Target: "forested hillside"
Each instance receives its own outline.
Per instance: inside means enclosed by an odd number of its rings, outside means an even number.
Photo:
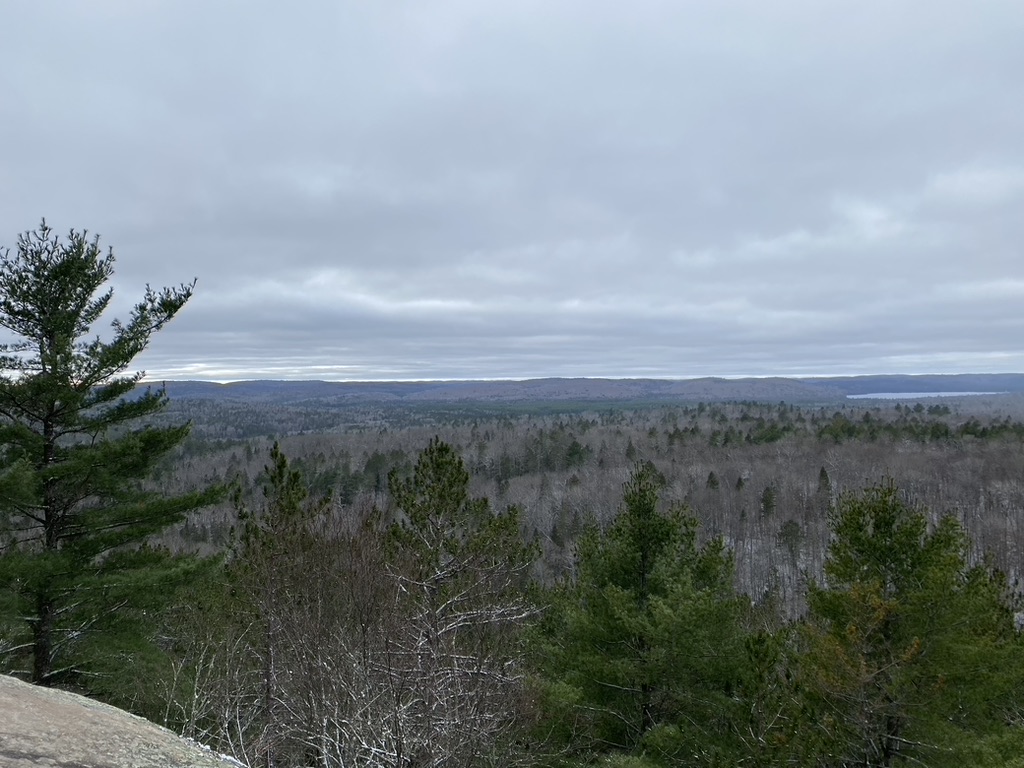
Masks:
[[[180,488],[252,478],[262,469],[269,446],[277,438],[315,492],[330,493],[339,508],[358,508],[387,502],[387,472],[411,466],[416,454],[435,434],[454,446],[467,463],[474,493],[521,508],[525,532],[543,548],[543,578],[555,577],[569,567],[574,541],[588,520],[606,524],[617,509],[620,487],[637,462],[651,462],[665,479],[664,498],[687,504],[702,524],[702,536],[722,536],[736,554],[738,585],[755,598],[771,592],[794,612],[802,603],[802,575],[820,573],[827,543],[826,511],[840,493],[891,479],[935,516],[953,513],[971,536],[975,556],[987,551],[1015,583],[1024,564],[1019,538],[1024,515],[1024,485],[1018,473],[1024,459],[1024,402],[1019,395],[909,401],[862,401],[815,407],[747,402],[633,406],[550,403],[398,406],[381,404],[333,408],[316,403],[274,406],[216,400],[173,401],[168,417],[193,419],[193,437],[163,469],[159,483]],[[233,521],[225,507],[191,520],[180,532],[189,545],[222,546]]]
[[[253,764],[300,765],[312,755],[323,765],[719,765],[893,766],[1019,765],[1024,661],[1015,590],[999,567],[1018,569],[1015,543],[1022,498],[1018,479],[1024,426],[1009,415],[1013,402],[997,400],[802,410],[788,405],[722,404],[567,414],[450,417],[419,412],[417,426],[397,427],[383,412],[377,428],[291,436],[276,443],[193,440],[161,482],[201,475],[200,483],[240,477],[234,507],[220,520],[192,521],[173,545],[227,550],[227,565],[187,592],[163,630],[166,669],[161,697],[169,724]]]
[[[613,404],[645,402],[718,402],[742,400],[765,402],[812,403],[837,402],[847,397],[876,393],[1024,393],[1024,374],[949,374],[945,375],[877,375],[787,378],[782,377],[728,378],[707,377],[678,379],[598,378],[555,378],[518,380],[359,382],[250,380],[223,384],[201,381],[169,381],[168,390],[176,400],[208,399],[282,405],[312,402],[330,408],[354,404],[386,405],[428,403],[574,403],[587,402]]]

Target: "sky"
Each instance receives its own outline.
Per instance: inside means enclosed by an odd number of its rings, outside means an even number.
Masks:
[[[1015,0],[296,0],[41,0],[6,4],[0,12],[0,245],[10,247],[43,216],[55,230],[86,229],[115,251],[115,314],[124,315],[149,283],[156,287],[198,280],[193,298],[135,362],[153,379],[306,379],[351,380],[818,375],[1024,371],[1024,3]]]

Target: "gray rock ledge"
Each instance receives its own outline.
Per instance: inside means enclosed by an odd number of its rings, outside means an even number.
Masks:
[[[240,763],[218,755],[159,726],[119,709],[68,692],[29,685],[9,676],[0,675],[0,768],[239,768]]]

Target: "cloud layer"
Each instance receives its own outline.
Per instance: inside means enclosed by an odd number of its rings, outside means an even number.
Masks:
[[[742,375],[1024,370],[1024,45],[1024,7],[1014,0],[701,2],[570,0],[273,3],[235,0],[83,0],[16,5],[5,12],[5,65],[0,70],[0,242],[9,245],[43,215],[60,231],[72,226],[100,233],[118,256],[118,295],[127,306],[148,281],[159,286],[199,277],[197,296],[140,360],[153,377],[362,379]]]

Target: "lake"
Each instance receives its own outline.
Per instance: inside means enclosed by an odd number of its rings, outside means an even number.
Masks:
[[[958,397],[1008,394],[1005,392],[981,392],[967,391],[965,392],[916,392],[855,394],[847,395],[847,399],[912,399],[945,397]]]

